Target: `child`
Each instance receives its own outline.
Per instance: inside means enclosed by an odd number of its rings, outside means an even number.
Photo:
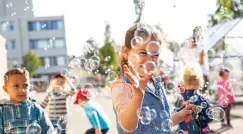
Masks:
[[[231,83],[229,80],[229,75],[230,71],[226,68],[224,68],[219,71],[219,75],[221,78],[221,79],[217,81],[218,89],[217,87],[218,97],[218,102],[221,107],[225,110],[226,120],[227,120],[227,124],[224,123],[224,119],[220,121],[222,126],[223,127],[227,126],[232,128],[232,126],[230,122],[230,115],[231,105],[233,104],[234,100],[234,93],[232,88]]]
[[[64,88],[65,88],[67,82],[67,78],[60,74],[58,74],[54,76],[54,77],[51,81],[51,83],[49,89],[47,90],[47,94],[41,104],[42,108],[44,108],[44,110],[49,103],[49,110],[48,110],[51,121],[56,129],[58,129],[59,133],[61,134],[65,134],[66,132],[66,126],[64,125],[62,125],[62,129],[58,128],[57,123],[58,120],[63,117],[67,114],[67,110],[66,101],[67,97],[74,94],[74,91],[66,92],[64,92]]]
[[[159,57],[159,53],[153,54],[149,53],[147,48],[152,41],[161,43],[158,34],[154,28],[148,25],[144,24],[137,23],[128,30],[126,34],[125,40],[125,44],[122,49],[121,65],[123,68],[121,75],[123,78],[114,82],[111,87],[111,93],[114,109],[117,119],[117,129],[119,134],[129,133],[138,134],[144,134],[171,133],[170,129],[167,133],[168,127],[161,127],[162,122],[165,121],[164,125],[167,126],[175,125],[186,119],[192,119],[192,115],[193,111],[196,111],[196,107],[193,105],[188,105],[181,111],[170,116],[170,111],[168,103],[165,94],[164,90],[161,85],[159,79],[155,78],[151,72],[144,75],[138,74],[138,67],[142,64],[153,61],[156,65]],[[154,110],[156,113],[155,119],[148,124],[143,122],[139,120],[138,113],[140,116],[141,110],[144,106]],[[140,29],[149,29],[151,33],[151,37],[143,41],[143,43],[131,44],[131,40],[133,40],[136,29],[142,30]],[[139,59],[131,65],[128,59],[129,55],[138,55]],[[163,116],[159,116],[162,110],[167,112],[164,112]],[[145,33],[144,36],[149,34]],[[171,124],[170,118],[173,123]]]
[[[210,132],[208,124],[211,120],[206,113],[206,109],[210,107],[210,105],[203,96],[201,96],[199,92],[197,94],[197,90],[199,90],[203,91],[203,90],[199,88],[203,87],[203,75],[199,66],[198,68],[195,67],[185,67],[183,75],[184,87],[185,91],[182,95],[184,99],[184,101],[189,102],[194,105],[199,106],[203,109],[202,110],[198,115],[198,120],[195,120],[197,119],[191,121],[187,120],[184,121],[179,124],[179,128],[184,131],[185,134],[192,134],[196,133],[200,131],[201,134],[207,134]],[[196,128],[198,122],[200,124],[197,130]],[[177,109],[178,112],[181,109]]]
[[[23,69],[19,68],[14,68],[16,69],[12,69],[5,73],[4,80],[4,84],[3,88],[5,92],[9,95],[10,100],[0,100],[0,134],[5,134],[3,133],[11,134],[15,133],[22,134],[30,133],[30,132],[26,132],[28,127],[31,124],[36,124],[36,123],[40,126],[41,130],[41,134],[51,133],[55,133],[54,129],[50,120],[47,115],[42,108],[30,99],[28,98],[29,88],[29,75],[28,71],[24,68]],[[29,131],[33,132],[36,132],[40,130],[36,127],[30,127],[33,128]]]
[[[88,93],[89,92],[85,89],[81,89],[83,90],[79,90],[78,94],[77,92],[76,101],[75,100],[74,104],[78,104],[82,107],[83,107],[90,122],[93,128],[89,129],[84,133],[86,134],[106,134],[108,131],[110,126],[109,121],[107,117],[107,116],[102,109],[89,100],[89,98],[84,95]]]

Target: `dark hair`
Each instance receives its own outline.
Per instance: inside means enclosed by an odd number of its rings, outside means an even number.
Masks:
[[[158,30],[159,29],[155,27],[144,23],[135,23],[134,25],[127,30],[125,38],[125,43],[122,48],[122,53],[120,58],[121,66],[121,70],[120,75],[122,78],[123,74],[123,65],[128,65],[128,59],[124,57],[124,53],[125,53],[131,49],[132,49],[131,42],[131,40],[134,38],[134,34],[137,29],[137,28],[142,27],[144,28],[145,27],[149,29],[151,33],[151,39],[154,40],[158,41],[158,42],[162,43],[161,34],[162,33]]]
[[[60,74],[57,74],[53,76],[53,79],[61,78],[62,79],[66,79],[66,77]]]
[[[219,75],[221,78],[224,74],[225,73],[230,73],[230,71],[228,69],[224,68],[225,69],[220,69],[219,71]]]

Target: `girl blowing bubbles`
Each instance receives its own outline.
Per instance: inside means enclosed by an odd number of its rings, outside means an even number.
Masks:
[[[156,78],[153,74],[153,65],[157,64],[159,56],[159,49],[161,42],[159,38],[159,32],[153,27],[149,25],[145,24],[136,24],[127,31],[125,39],[125,43],[122,49],[122,55],[121,64],[123,68],[122,70],[121,79],[116,81],[112,84],[111,91],[112,99],[115,113],[117,117],[117,129],[119,134],[129,133],[138,134],[154,134],[161,133],[166,134],[171,132],[170,128],[175,125],[185,120],[189,120],[193,119],[192,114],[194,112],[196,112],[196,107],[190,104],[185,106],[185,108],[179,112],[176,113],[171,116],[169,106],[165,94],[164,90],[160,84],[160,80]]]

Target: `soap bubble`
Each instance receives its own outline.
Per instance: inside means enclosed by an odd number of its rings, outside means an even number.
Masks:
[[[191,103],[195,103],[198,99],[198,96],[195,95],[191,97],[190,98],[189,102]]]
[[[110,71],[107,76],[106,78],[106,82],[111,82],[117,79],[118,77],[117,73],[113,71]]]
[[[157,115],[157,113],[155,109],[150,109],[151,117],[152,120],[156,119]]]
[[[143,43],[143,38],[138,36],[134,36],[131,40],[131,47],[133,48],[137,46],[138,45],[143,45],[144,41]]]
[[[199,105],[201,105],[203,109],[207,108],[207,103],[205,102],[203,102]]]
[[[161,125],[163,131],[167,132],[171,132],[171,130],[173,123],[171,119],[167,119],[163,121]]]
[[[216,107],[212,109],[212,111],[213,119],[217,121],[221,121],[225,116],[225,111],[223,109],[219,107]]]
[[[93,96],[92,95],[96,92],[94,91],[94,87],[91,83],[87,83],[81,86],[83,87],[80,89],[86,89],[88,92],[83,93],[83,95],[89,98]]]
[[[139,55],[137,54],[132,54],[128,56],[128,63],[129,65],[133,65],[133,67],[136,67],[137,64],[139,64]]]
[[[76,58],[72,60],[71,60],[69,64],[69,67],[74,68],[80,68],[81,66],[81,60],[80,60]]]
[[[151,38],[151,32],[149,28],[145,26],[141,27],[138,27],[134,33],[134,37],[141,37],[142,38],[144,43],[148,42]]]
[[[206,114],[208,115],[212,114],[212,108],[210,107],[206,109]]]
[[[26,130],[26,134],[41,134],[42,129],[41,128],[39,124],[35,122],[30,124],[29,124]]]
[[[173,97],[172,103],[173,103],[176,110],[182,109],[181,108],[185,105],[183,105],[184,103],[184,99],[182,95],[180,94],[175,94]]]
[[[58,119],[56,126],[57,124],[58,129],[62,130],[66,130],[67,120],[67,116],[66,115],[61,117]]]
[[[158,55],[159,53],[160,47],[160,43],[156,41],[151,41],[147,44],[146,49],[147,53],[150,55]]]
[[[140,76],[145,76],[147,73],[146,65],[142,64],[140,64],[139,66],[138,64],[137,72],[139,75]]]
[[[169,82],[168,85],[167,83],[165,87],[167,92],[171,94],[174,94],[176,92],[177,88],[176,84],[173,82]]]
[[[203,108],[202,106],[196,106],[197,112],[196,111],[197,114],[201,112]]]
[[[161,110],[160,113],[160,117],[163,118],[169,117],[169,115],[167,111],[163,110]]]
[[[155,62],[151,61],[149,61],[145,63],[146,68],[147,72],[155,72],[156,66]]]
[[[147,114],[147,115],[142,117],[140,120],[141,124],[147,125],[150,124],[152,119],[151,118],[151,114]]]
[[[100,63],[100,61],[99,60],[95,60],[89,59],[89,64],[90,70],[95,70],[99,67]]]
[[[69,71],[67,69],[63,68],[60,73],[62,76],[67,77],[69,76]]]
[[[147,116],[150,115],[151,117],[150,113],[151,115],[150,110],[148,106],[143,106],[142,108],[137,110],[137,115],[140,120],[143,116]]]
[[[179,130],[178,133],[179,134],[184,134],[184,131],[183,130]]]

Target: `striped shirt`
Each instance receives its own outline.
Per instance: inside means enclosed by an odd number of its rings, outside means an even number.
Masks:
[[[41,105],[41,107],[45,109],[47,105],[49,107],[48,112],[49,112],[49,116],[50,120],[57,120],[61,117],[66,115],[67,113],[66,101],[67,97],[72,95],[73,93],[74,92],[69,92],[61,93],[63,94],[50,92],[48,93],[47,94],[45,98],[40,105]]]

